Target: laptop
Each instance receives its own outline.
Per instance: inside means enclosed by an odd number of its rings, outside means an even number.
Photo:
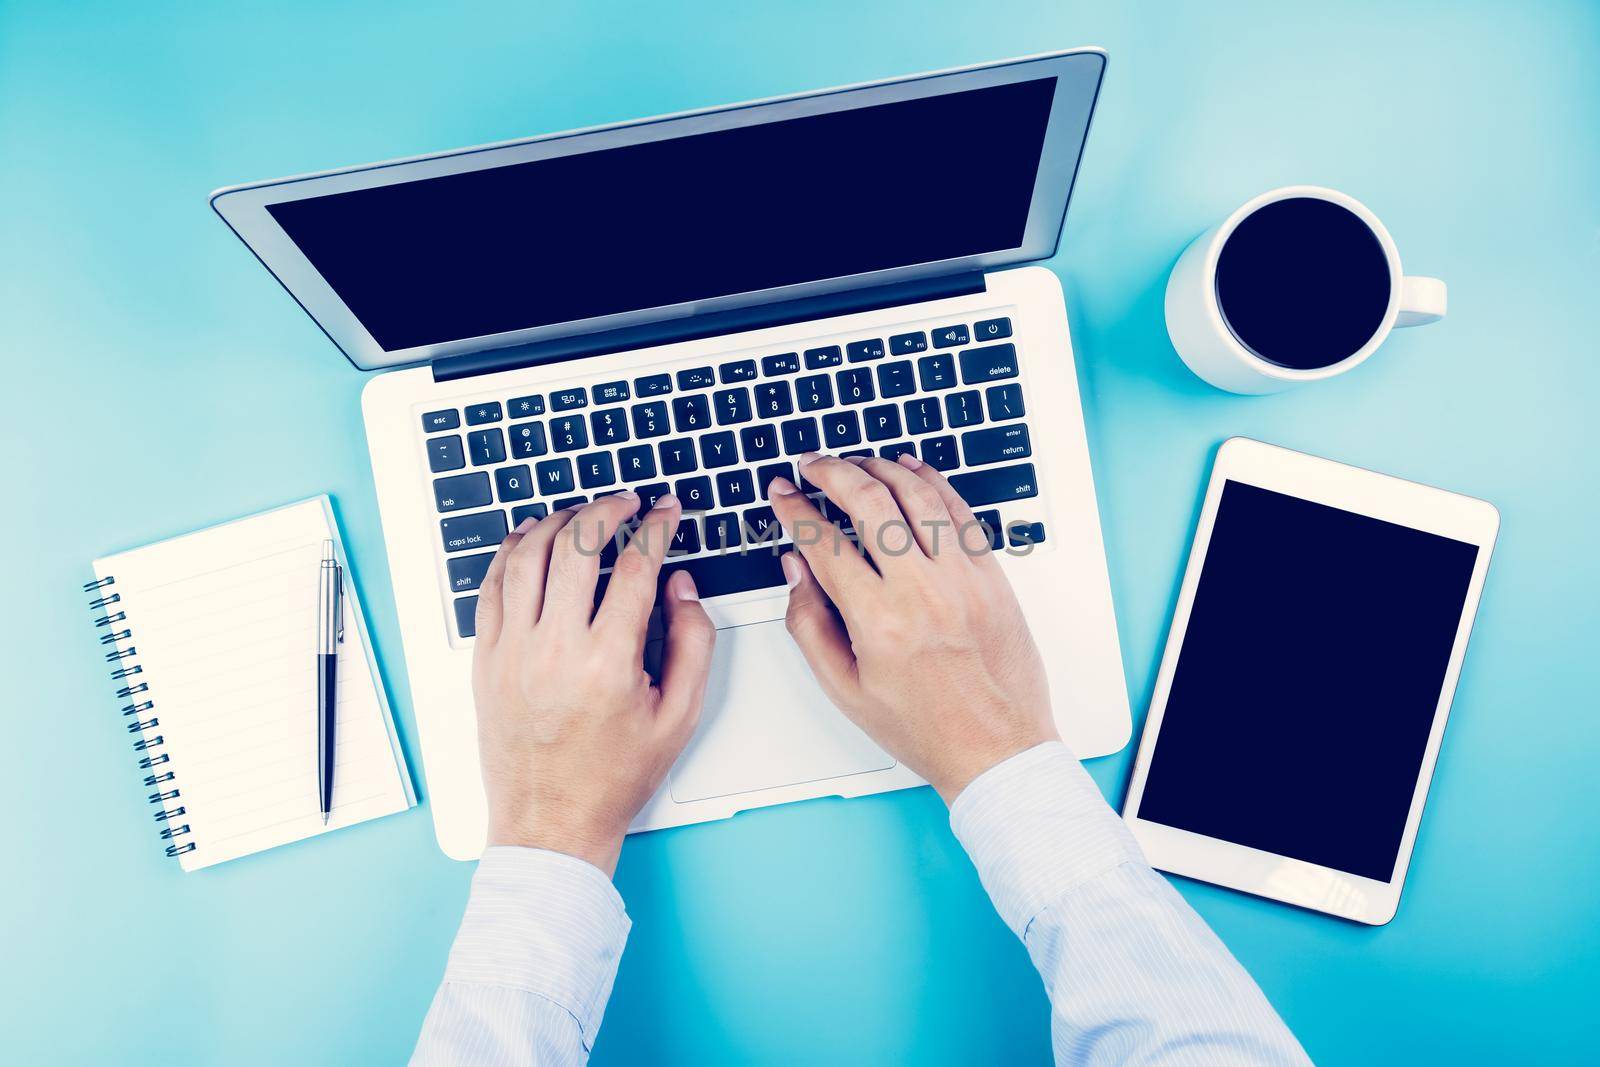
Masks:
[[[1102,50],[1081,49],[228,188],[212,194],[212,206],[357,369],[375,372],[362,393],[365,422],[437,840],[450,857],[477,858],[487,829],[470,681],[476,589],[498,543],[524,518],[629,487],[650,503],[670,490],[686,504],[667,569],[690,569],[719,634],[703,717],[695,737],[631,829],[644,830],[725,818],[745,809],[831,795],[856,796],[921,785],[824,698],[783,626],[787,595],[777,552],[788,548],[765,500],[765,484],[807,450],[891,456],[908,451],[942,471],[985,521],[1046,660],[1058,729],[1081,758],[1111,754],[1128,741],[1130,717],[1063,296],[1054,273],[1028,264],[1054,255],[1106,61]]]

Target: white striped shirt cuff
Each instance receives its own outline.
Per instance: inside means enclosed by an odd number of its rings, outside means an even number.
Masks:
[[[611,881],[593,865],[565,854],[539,849],[497,846],[486,849],[474,878],[469,902],[446,969],[444,983],[499,986],[519,989],[544,998],[563,1008],[577,1021],[585,1048],[592,1047],[631,925],[622,900]]]
[[[1097,786],[1062,742],[1047,742],[1011,757],[975,778],[958,796],[950,809],[951,828],[974,862],[982,883],[1002,918],[1023,939],[1034,918],[1075,887],[1130,860],[1142,861],[1142,855],[1125,825],[1108,806]]]

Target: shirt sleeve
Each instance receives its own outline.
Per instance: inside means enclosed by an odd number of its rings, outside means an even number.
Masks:
[[[1019,754],[980,775],[957,798],[951,809],[952,829],[970,855],[999,914],[1025,944],[1051,1000],[1053,1049],[1057,1064],[1304,1064],[1310,1061],[1257,986],[1200,917],[1146,861],[1123,821],[1108,807],[1093,781],[1065,745],[1052,741]]]
[[[475,874],[469,901],[439,989],[427,1015],[411,1063],[424,1066],[468,1064],[480,1067],[586,1064],[610,992],[630,927],[622,900],[609,879],[590,863],[552,851],[501,846],[488,848]]]

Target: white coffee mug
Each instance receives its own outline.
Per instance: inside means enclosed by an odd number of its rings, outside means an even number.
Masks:
[[[1336,190],[1313,186],[1289,186],[1263,193],[1241,206],[1217,226],[1200,235],[1185,249],[1170,275],[1165,298],[1165,314],[1169,336],[1181,359],[1200,377],[1218,388],[1242,394],[1263,394],[1281,391],[1297,384],[1335,377],[1361,364],[1382,344],[1393,328],[1423,325],[1441,319],[1447,311],[1447,290],[1444,281],[1429,277],[1404,277],[1396,244],[1380,220],[1364,204]],[[1327,365],[1305,368],[1285,366],[1261,357],[1244,344],[1230,326],[1219,303],[1217,280],[1218,263],[1225,245],[1242,222],[1266,205],[1294,198],[1320,199],[1341,206],[1365,223],[1379,244],[1388,263],[1389,284],[1388,305],[1377,328],[1361,348]]]

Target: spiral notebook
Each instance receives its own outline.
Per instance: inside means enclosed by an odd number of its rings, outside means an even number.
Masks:
[[[333,810],[324,828],[318,800],[315,647],[317,584],[324,540],[334,540],[341,565],[346,562],[330,500],[322,496],[97,560],[93,564],[96,580],[85,586],[127,730],[165,853],[190,871],[410,808],[417,803],[348,571],[344,571],[345,642],[340,647]]]

